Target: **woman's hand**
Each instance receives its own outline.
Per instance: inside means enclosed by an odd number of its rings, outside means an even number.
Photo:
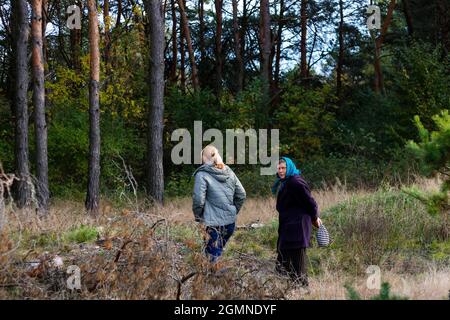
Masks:
[[[314,221],[312,223],[315,227],[319,228],[322,223],[321,219],[319,217]]]

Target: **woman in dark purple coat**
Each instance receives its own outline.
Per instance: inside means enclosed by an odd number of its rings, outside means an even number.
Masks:
[[[279,161],[277,169],[277,179],[272,188],[274,195],[278,190],[276,207],[279,214],[279,223],[277,247],[277,271],[283,274],[287,274],[295,281],[305,287],[308,287],[306,248],[310,247],[310,242],[312,225],[319,227],[321,223],[317,204],[311,194],[310,188],[305,180],[300,176],[300,172],[290,158],[282,157]]]

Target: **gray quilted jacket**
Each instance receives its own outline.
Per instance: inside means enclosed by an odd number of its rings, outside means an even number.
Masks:
[[[211,165],[203,165],[194,172],[195,178],[195,182],[193,196],[193,210],[196,221],[201,222],[208,226],[223,226],[236,222],[236,216],[239,212],[243,204],[246,197],[246,193],[241,183],[233,171],[226,165],[223,169],[219,169]]]

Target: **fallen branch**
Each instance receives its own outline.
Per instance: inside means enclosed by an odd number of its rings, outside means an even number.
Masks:
[[[125,248],[129,243],[134,242],[131,240],[126,240],[118,251],[115,258],[114,262],[117,263],[122,253]]]
[[[197,274],[197,272],[193,272],[188,275],[182,278],[182,279],[178,281],[177,288],[177,295],[176,300],[180,300],[181,292],[181,288],[182,284]]]

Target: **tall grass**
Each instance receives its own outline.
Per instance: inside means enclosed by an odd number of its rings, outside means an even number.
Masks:
[[[312,191],[320,207],[323,221],[326,225],[334,242],[329,248],[318,248],[312,238],[314,246],[308,250],[312,294],[306,296],[296,291],[287,279],[274,273],[278,224],[274,197],[247,199],[238,217],[238,227],[257,222],[265,224],[262,228],[239,228],[228,243],[221,264],[228,271],[215,275],[203,254],[204,229],[193,221],[191,198],[173,198],[163,206],[151,206],[144,200],[131,198],[119,206],[105,199],[101,205],[101,215],[95,220],[85,214],[82,202],[55,201],[46,219],[38,219],[33,210],[18,210],[10,206],[7,215],[7,224],[0,238],[0,298],[53,299],[171,299],[177,298],[198,299],[272,298],[277,299],[346,299],[345,284],[350,282],[364,300],[376,294],[365,287],[365,268],[371,264],[380,265],[384,280],[391,285],[392,293],[414,299],[443,298],[450,286],[449,253],[450,244],[440,233],[438,218],[429,215],[421,203],[395,188],[385,187],[373,192],[366,190],[349,191],[345,185],[337,185],[330,188]],[[72,264],[79,266],[82,274],[82,289],[77,291],[67,289],[65,268]],[[64,268],[55,267],[52,261],[58,255],[64,262]],[[426,187],[433,188],[434,182],[425,181]]]

